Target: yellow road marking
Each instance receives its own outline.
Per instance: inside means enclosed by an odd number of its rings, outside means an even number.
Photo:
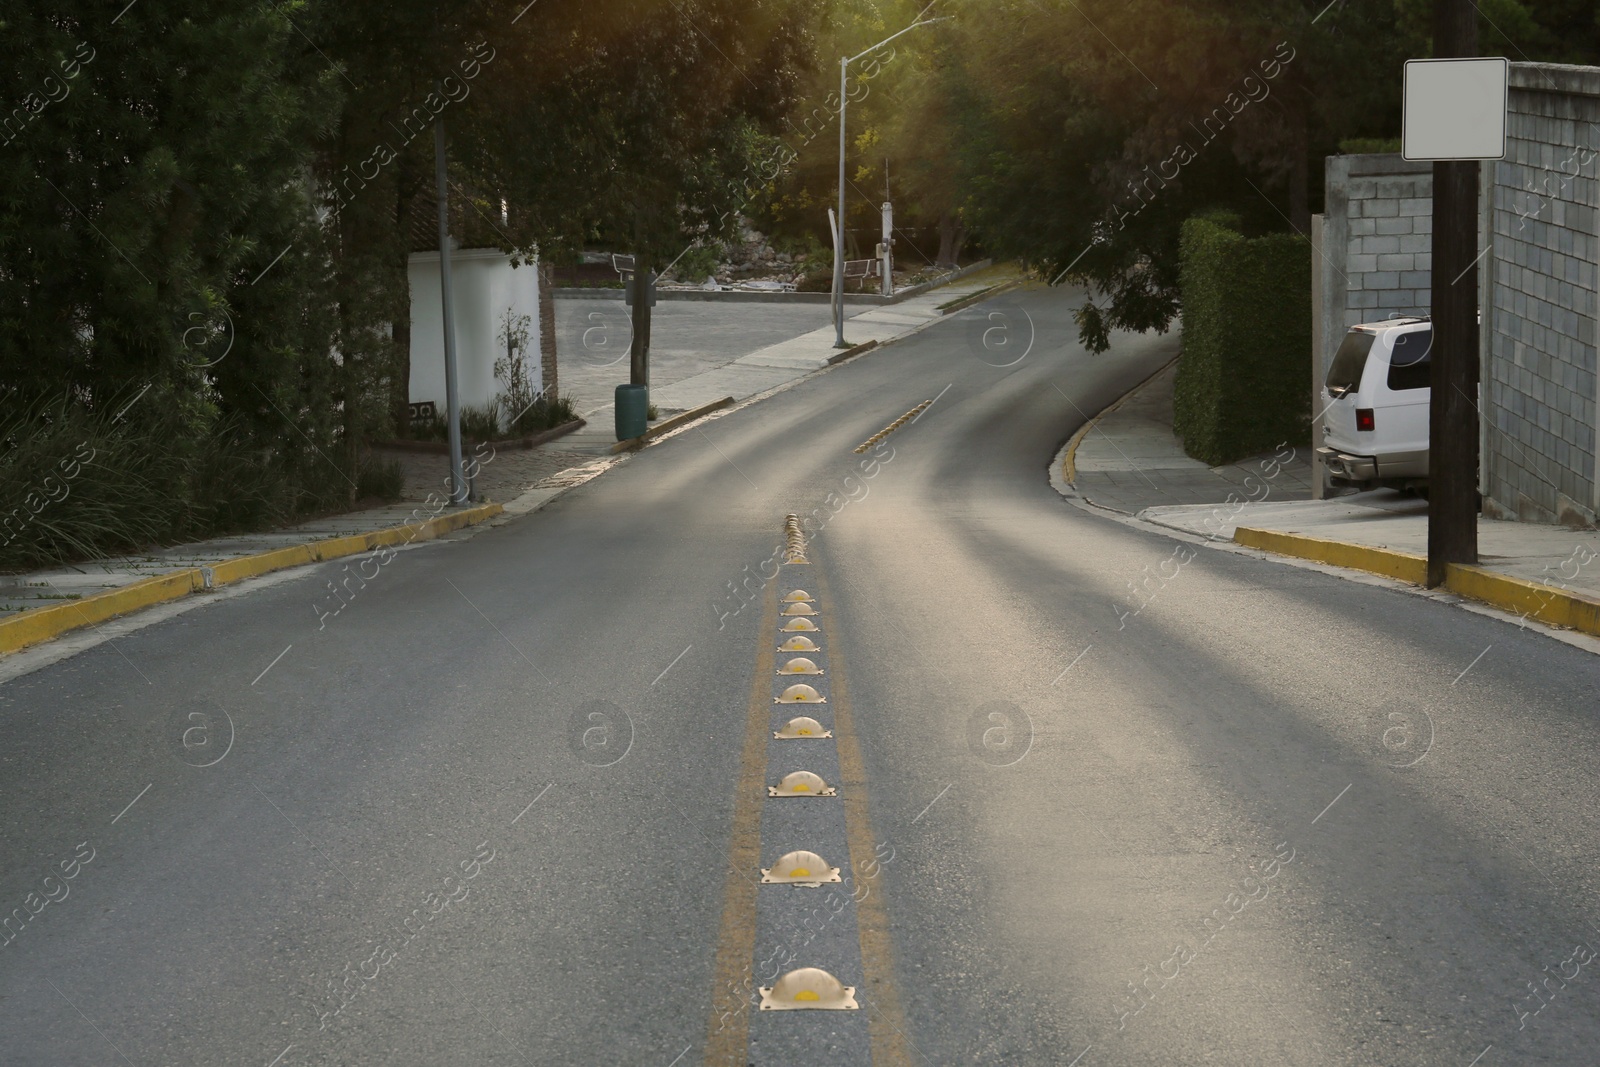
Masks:
[[[928,408],[933,403],[932,399],[921,403],[911,410],[897,419],[884,429],[875,434],[862,444],[853,450],[856,454],[862,454],[888,436],[893,432]]]
[[[758,645],[756,666],[747,711],[747,728],[735,792],[733,820],[724,897],[724,907],[715,962],[712,1007],[706,1053],[707,1065],[744,1065],[748,1060],[749,995],[741,995],[734,1006],[729,991],[740,986],[749,971],[755,948],[758,881],[749,873],[758,869],[760,861],[760,819],[765,787],[766,746],[771,712],[771,680],[776,656],[770,640],[778,621],[777,582],[768,583],[757,637]]]
[[[871,1062],[877,1067],[902,1067],[913,1062],[906,1021],[895,981],[888,915],[881,883],[856,905],[858,932],[863,964],[863,989],[868,997]],[[876,857],[876,840],[871,829],[866,774],[854,727],[851,701],[839,643],[835,641],[829,666],[836,741],[841,777],[838,788],[843,798],[848,848],[858,885],[862,865]],[[816,573],[821,601],[837,616],[837,608],[822,567]]]

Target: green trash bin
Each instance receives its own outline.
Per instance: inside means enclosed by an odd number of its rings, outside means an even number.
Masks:
[[[615,428],[618,442],[644,436],[648,427],[648,388],[642,385],[625,384],[615,387]]]

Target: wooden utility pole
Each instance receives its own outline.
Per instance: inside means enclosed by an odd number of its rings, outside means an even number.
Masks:
[[[1477,255],[1478,161],[1435,161],[1434,166],[1431,277],[1431,310],[1433,334],[1431,363],[1428,556],[1426,582],[1429,588],[1443,584],[1449,563],[1474,564],[1478,561],[1479,372]],[[1470,0],[1434,0],[1434,58],[1464,58],[1477,56],[1476,8]]]

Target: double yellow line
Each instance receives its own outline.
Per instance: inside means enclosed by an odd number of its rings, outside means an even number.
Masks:
[[[855,878],[875,855],[865,770],[855,729],[840,635],[827,580],[808,555],[813,549],[791,539],[791,552],[779,580],[768,584],[764,597],[754,674],[747,711],[745,736],[736,789],[724,908],[716,956],[714,994],[705,1061],[709,1065],[748,1064],[749,1016],[755,998],[745,995],[731,1012],[724,991],[737,988],[752,971],[755,953],[761,853],[761,814],[767,774],[766,747],[774,729],[774,711],[793,713],[795,706],[773,703],[776,647],[786,635],[780,633],[779,597],[784,575],[805,574],[805,582],[816,587],[816,605],[826,619],[827,689],[841,778],[837,785],[844,808],[846,842]],[[889,921],[883,893],[870,891],[856,900],[855,911],[863,971],[858,1000],[867,1012],[872,1064],[885,1067],[912,1063],[911,1048],[893,971]],[[786,521],[786,532],[793,534],[799,527],[792,515]]]
[[[853,450],[857,454],[862,454],[877,444],[905,424],[918,416],[929,407],[934,401],[928,400],[921,403],[900,417]]]

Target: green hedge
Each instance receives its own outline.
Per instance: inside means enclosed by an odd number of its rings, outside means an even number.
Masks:
[[[1309,241],[1297,235],[1274,234],[1252,239],[1207,219],[1191,218],[1184,223],[1181,235],[1181,284],[1183,347],[1175,381],[1174,428],[1189,455],[1215,466],[1276,448],[1280,443],[1305,444],[1310,440],[1311,252]]]

